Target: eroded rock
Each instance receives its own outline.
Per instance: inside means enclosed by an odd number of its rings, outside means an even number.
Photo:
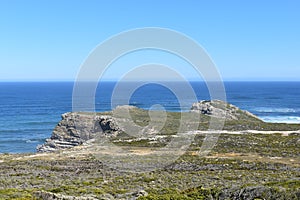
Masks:
[[[117,135],[121,130],[117,125],[116,120],[112,117],[107,115],[103,115],[99,116],[94,114],[88,113],[66,113],[62,115],[62,119],[55,128],[50,139],[47,139],[45,143],[37,147],[37,152],[51,152],[63,149],[65,149],[80,145],[90,140],[95,138],[96,135],[103,137],[113,137]]]
[[[260,120],[258,117],[247,111],[242,110],[239,108],[231,104],[218,100],[204,100],[192,104],[191,110],[192,112],[196,112],[214,117],[219,118],[225,118],[228,120],[238,120],[242,118],[253,118],[259,120]]]

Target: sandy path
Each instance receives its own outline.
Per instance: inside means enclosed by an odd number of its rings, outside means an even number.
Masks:
[[[229,131],[225,130],[217,131],[209,130],[211,131],[192,131],[187,133],[192,134],[277,134],[282,134],[282,136],[287,136],[293,133],[297,133],[300,134],[300,130],[296,131],[262,131],[254,130],[236,131]]]

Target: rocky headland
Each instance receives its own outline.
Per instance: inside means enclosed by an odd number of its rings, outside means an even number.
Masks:
[[[119,106],[113,112],[97,113],[64,113],[61,120],[53,131],[52,135],[44,144],[37,147],[37,152],[51,152],[66,149],[85,144],[91,144],[95,138],[117,138],[119,134],[123,134],[125,131],[121,124],[128,124],[131,119],[127,119],[122,115],[116,115],[121,112],[125,110],[133,115],[133,118],[141,116],[145,123],[149,123],[150,119],[148,115],[148,111],[140,109],[134,106]],[[265,123],[252,113],[243,110],[231,104],[218,100],[209,101],[205,100],[194,103],[190,109],[191,115],[191,121],[194,120],[193,113],[196,113],[200,115],[200,122],[194,122],[200,124],[199,129],[193,131],[196,133],[209,133],[207,124],[208,124],[211,117],[223,119],[225,120],[225,124],[219,132],[238,133],[252,132],[263,131],[267,133],[270,131],[282,131],[282,133],[297,132],[300,128],[296,125],[291,125],[288,127],[282,124],[277,124]],[[178,121],[181,116],[173,116],[171,123],[179,123]],[[172,134],[164,134],[164,132],[158,133],[159,136],[172,135]],[[172,130],[177,124],[173,124],[174,127],[165,127]],[[177,121],[173,119],[177,117]],[[134,138],[138,140],[142,138]],[[122,123],[119,122],[121,118]],[[174,134],[177,133],[175,129]]]

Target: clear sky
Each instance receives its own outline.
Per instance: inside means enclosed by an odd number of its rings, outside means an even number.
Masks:
[[[10,80],[74,80],[83,61],[98,44],[111,36],[129,29],[145,27],[162,27],[176,30],[191,37],[204,47],[216,64],[224,80],[273,80],[300,81],[300,1],[281,0],[275,1],[238,1],[166,0],[94,0],[25,0],[0,0],[0,81]],[[114,78],[114,70],[107,78]]]

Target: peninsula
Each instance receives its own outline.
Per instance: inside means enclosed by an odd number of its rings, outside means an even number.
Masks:
[[[189,118],[188,124],[182,125],[182,113],[143,110],[133,106],[122,106],[116,109],[121,112],[87,113],[67,113],[62,115],[62,119],[55,128],[50,138],[46,140],[44,144],[37,147],[37,153],[29,154],[0,154],[0,199],[300,199],[300,124],[266,123],[254,115],[235,106],[218,100],[202,101],[193,104],[190,112],[186,113]],[[173,141],[178,141],[187,134],[190,142],[184,151],[170,151],[167,155],[177,156],[173,162],[168,163],[168,157],[163,157],[163,151]],[[211,135],[217,138],[205,156],[201,154],[201,149]],[[223,123],[222,130],[210,130],[210,123],[213,119]],[[177,133],[181,126],[186,127],[197,124],[197,128],[193,130]],[[127,119],[123,117],[122,112],[129,113],[131,118],[132,127]],[[158,157],[165,159],[166,165],[162,165]],[[163,124],[161,116],[165,116]]]

